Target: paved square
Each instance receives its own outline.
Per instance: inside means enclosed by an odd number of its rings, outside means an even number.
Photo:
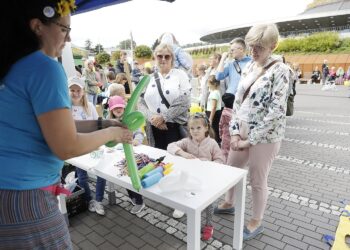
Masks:
[[[266,229],[263,234],[245,243],[243,249],[330,249],[322,240],[323,234],[335,235],[340,213],[345,206],[344,201],[350,204],[350,106],[349,89],[343,86],[338,87],[337,91],[322,91],[320,85],[298,85],[295,101],[295,112],[293,116],[287,118],[287,128],[280,152],[272,167],[268,180],[269,192],[268,203],[263,224]],[[106,216],[102,217],[94,213],[86,212],[78,215],[70,219],[70,230],[75,249],[123,249],[127,250],[138,249],[186,249],[186,218],[178,220],[171,217],[172,209],[149,200],[145,201],[146,209],[138,215],[129,214],[131,207],[124,190],[120,189],[117,193],[117,205],[112,206],[106,205]],[[202,249],[232,249],[232,235],[234,215],[213,216],[215,230],[213,239],[207,242],[202,242]],[[251,195],[249,181],[246,202],[246,221],[251,215]]]

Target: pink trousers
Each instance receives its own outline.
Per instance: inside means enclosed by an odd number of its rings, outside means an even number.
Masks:
[[[268,196],[267,183],[268,176],[271,166],[276,155],[277,155],[281,145],[281,142],[277,142],[275,143],[261,144],[257,144],[249,148],[242,151],[236,151],[230,150],[227,160],[227,165],[234,166],[240,168],[244,168],[248,162],[249,168],[250,180],[250,184],[252,188],[252,219],[258,220],[262,220],[266,205]],[[234,204],[234,188],[232,188],[225,194],[225,202],[229,204]]]

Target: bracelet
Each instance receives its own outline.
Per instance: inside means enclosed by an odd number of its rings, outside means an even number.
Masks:
[[[102,117],[98,117],[97,122],[97,129],[100,130],[103,128],[102,125]]]

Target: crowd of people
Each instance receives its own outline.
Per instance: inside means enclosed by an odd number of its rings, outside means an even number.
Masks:
[[[127,60],[127,55],[124,51],[115,65],[109,64],[106,70],[87,59],[81,72],[77,72],[77,76],[67,79],[61,65],[54,58],[61,56],[64,44],[70,41],[70,14],[56,11],[56,1],[43,0],[32,2],[22,0],[19,12],[23,18],[9,17],[11,21],[6,29],[10,43],[3,44],[5,60],[0,61],[0,128],[0,159],[3,167],[0,179],[0,204],[6,204],[0,207],[0,246],[11,249],[34,248],[49,248],[72,249],[68,228],[59,210],[55,196],[60,192],[60,173],[64,160],[91,152],[109,141],[139,145],[147,138],[147,144],[185,158],[197,158],[204,161],[213,161],[241,168],[249,167],[252,190],[252,216],[243,231],[244,240],[248,240],[263,232],[262,222],[267,200],[267,179],[273,162],[280,148],[285,131],[287,100],[294,75],[290,67],[284,63],[281,56],[274,56],[273,52],[278,43],[279,34],[276,24],[264,24],[253,26],[244,38],[236,38],[232,40],[229,51],[222,54],[214,53],[210,58],[210,66],[200,65],[198,69],[201,92],[200,104],[205,112],[189,114],[191,102],[191,78],[196,77],[191,70],[193,62],[182,49],[173,34],[165,33],[160,36],[153,53],[155,64],[150,70],[141,71],[136,61],[133,68]],[[121,121],[129,94],[145,74],[150,74],[150,82],[140,97],[138,108],[146,117],[145,136],[141,130],[133,132],[122,126]],[[91,194],[86,171],[77,168],[78,183],[85,189],[85,198],[90,211],[104,216],[105,212],[102,202],[106,181],[98,176],[94,200]],[[202,232],[202,240],[209,240],[213,235],[212,214],[234,214],[234,188],[228,191],[222,204],[210,205],[206,210],[206,222]],[[128,189],[130,200],[134,205],[131,213],[140,213],[145,206],[142,195]],[[103,114],[99,117],[96,107],[97,103],[105,104]],[[173,217],[178,218],[183,217],[183,211],[174,210]]]

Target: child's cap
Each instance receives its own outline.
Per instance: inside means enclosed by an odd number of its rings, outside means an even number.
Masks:
[[[80,78],[76,76],[72,77],[71,76],[68,80],[68,88],[69,88],[74,85],[76,85],[80,87],[82,89],[86,88],[85,87],[85,83],[84,79]]]
[[[119,96],[113,96],[111,97],[110,98],[108,102],[109,108],[111,110],[113,110],[115,108],[125,108],[125,102],[123,98]]]
[[[233,107],[233,103],[235,99],[235,96],[231,93],[225,93],[222,97],[222,101],[224,102],[225,106],[226,107],[231,108]]]

